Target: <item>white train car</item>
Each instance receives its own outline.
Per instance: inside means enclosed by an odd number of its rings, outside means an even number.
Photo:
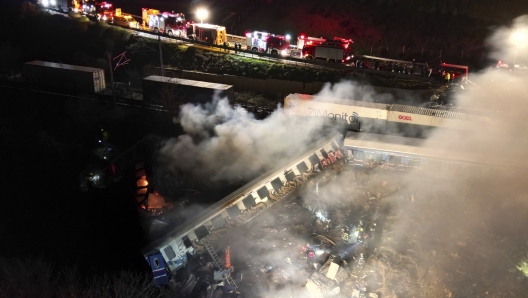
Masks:
[[[500,168],[516,166],[514,162],[497,162],[492,159],[482,159],[482,157],[472,152],[443,148],[435,146],[424,139],[367,133],[348,132],[344,141],[344,146],[345,154],[350,165],[357,167],[381,167],[402,170],[417,169],[428,173],[434,176],[451,179],[458,179],[470,173],[482,172]]]
[[[255,179],[208,208],[191,220],[175,228],[164,237],[156,241],[143,249],[143,253],[151,267],[157,284],[166,284],[170,276],[184,266],[196,255],[201,254],[209,243],[217,249],[222,248],[218,242],[215,246],[215,241],[220,241],[232,228],[246,223],[274,204],[284,199],[306,181],[318,173],[338,163],[344,163],[346,159],[342,147],[343,135],[336,133],[318,143],[311,149],[299,157]]]
[[[397,132],[409,136],[424,136],[431,128],[438,127],[454,129],[464,127],[468,121],[481,121],[486,124],[490,122],[485,117],[466,113],[395,104],[385,104],[352,100],[345,100],[333,98],[325,98],[317,96],[302,94],[289,94],[284,101],[284,111],[287,115],[319,118],[326,125],[336,125],[352,130],[378,133]]]

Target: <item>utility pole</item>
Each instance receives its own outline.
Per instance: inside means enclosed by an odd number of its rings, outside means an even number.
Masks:
[[[159,51],[160,57],[161,72],[161,76],[164,77],[164,70],[162,54],[161,36],[161,33],[159,33],[158,38]]]
[[[115,86],[114,82],[113,71],[112,58],[110,53],[109,52],[107,56],[108,58],[109,68],[111,81],[112,97],[112,101],[114,106],[116,106],[116,100],[114,86]]]

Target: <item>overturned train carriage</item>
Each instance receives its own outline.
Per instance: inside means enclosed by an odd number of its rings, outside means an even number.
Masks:
[[[433,140],[387,135],[358,132],[347,132],[343,147],[349,164],[355,167],[368,168],[374,168],[379,167],[397,170],[419,170],[423,173],[428,175],[446,179],[459,179],[469,175],[514,167],[520,167],[512,160],[508,160],[507,157],[491,159],[474,150],[461,150],[455,147],[441,146]]]
[[[309,151],[295,159],[255,179],[208,208],[194,218],[175,228],[165,236],[143,249],[143,253],[152,268],[157,283],[162,284],[168,281],[166,274],[173,274],[189,262],[193,257],[206,251],[206,245],[218,251],[222,247],[219,243],[232,228],[247,223],[260,213],[279,201],[283,200],[305,182],[318,173],[339,164],[345,163],[346,159],[342,147],[343,135],[335,133],[314,145]]]
[[[286,114],[293,117],[298,116],[319,119],[323,125],[336,126],[352,130],[374,133],[399,134],[411,137],[423,137],[433,128],[447,128],[451,129],[462,128],[470,121],[478,121],[484,124],[491,124],[490,120],[483,116],[453,111],[449,111],[395,104],[387,104],[354,100],[331,98],[302,94],[289,94],[284,101],[284,110]]]

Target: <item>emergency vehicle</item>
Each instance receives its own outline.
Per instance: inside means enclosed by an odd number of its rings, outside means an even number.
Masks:
[[[160,14],[148,14],[148,26],[150,30],[157,34],[158,33],[165,34],[171,36],[183,37],[187,37],[188,24],[183,13],[171,13],[165,12]]]
[[[158,15],[162,13],[159,10],[155,9],[146,8],[142,8],[142,21],[143,27],[148,27],[150,15]]]
[[[104,14],[105,11],[111,9],[113,5],[111,3],[107,2],[97,2],[93,0],[83,0],[82,8],[82,12],[83,14],[95,16]]]
[[[318,37],[311,37],[303,35],[299,35],[297,41],[297,48],[301,50],[305,47],[303,46],[314,45],[318,45],[326,42],[327,40],[326,38]]]
[[[195,40],[210,43],[217,45],[224,45],[224,44],[228,45],[226,30],[225,26],[220,26],[216,25],[199,23],[195,23],[191,24],[188,24],[187,31],[187,37],[192,40]]]
[[[251,32],[246,33],[246,42],[247,50],[254,52],[261,52],[273,55],[279,55],[285,56],[289,55],[290,51],[290,36],[276,35],[264,32],[254,31],[256,32],[250,33]]]
[[[329,62],[334,63],[344,63],[350,61],[353,57],[353,50],[351,46],[353,42],[352,40],[335,37],[334,40],[328,40],[325,42],[319,44],[315,43],[309,44],[304,45],[302,52],[302,57],[306,59],[323,59]]]

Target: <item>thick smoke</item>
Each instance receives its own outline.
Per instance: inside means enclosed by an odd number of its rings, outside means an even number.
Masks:
[[[284,115],[280,108],[264,120],[257,120],[254,115],[241,108],[235,108],[231,106],[226,98],[215,97],[213,101],[204,105],[185,104],[181,109],[179,121],[185,133],[177,138],[168,140],[161,150],[162,156],[167,159],[174,168],[188,175],[189,179],[202,181],[206,183],[224,181],[235,183],[247,181],[305,152],[312,142],[322,137],[321,126],[317,123],[307,121],[301,118],[290,118]]]
[[[346,206],[354,206],[359,210],[366,209],[372,200],[377,202],[376,212],[380,225],[379,244],[367,260],[366,267],[383,282],[375,287],[387,297],[523,297],[527,289],[516,266],[522,259],[528,259],[527,202],[528,185],[525,181],[528,166],[525,155],[528,133],[525,126],[528,103],[525,97],[528,75],[521,72],[493,68],[470,74],[471,84],[458,92],[456,103],[474,110],[492,120],[485,123],[469,121],[457,129],[434,131],[425,145],[444,151],[447,158],[466,157],[480,163],[493,164],[493,168],[471,171],[463,167],[453,176],[441,178],[429,173],[416,172],[387,174],[382,171],[330,178],[319,186],[320,194],[314,195],[315,185],[309,185],[303,197],[314,200],[329,212],[328,216],[334,221]],[[187,134],[168,142],[161,152],[177,167],[201,179],[240,181],[256,175],[300,153],[316,138],[322,136],[316,124],[287,118],[280,111],[260,122],[244,110],[231,108],[226,100],[216,98],[213,103],[203,106],[186,105],[182,109],[180,122]],[[308,240],[296,229],[309,228],[316,231],[322,227],[310,226],[311,218],[303,219],[292,210],[283,215],[274,211],[272,217],[283,216],[282,220],[262,215],[251,223],[252,229],[235,234],[244,236],[231,240],[233,265],[243,256],[252,261],[250,271],[261,272],[261,280],[253,284],[257,293],[267,292],[269,297],[305,297],[301,286],[310,274],[298,265],[290,265],[288,259],[298,258],[298,250],[284,247],[294,243],[295,249]],[[514,21],[511,27],[498,28],[488,41],[494,47],[493,58],[520,63],[528,60],[528,54],[523,43],[512,44],[512,32],[528,32],[528,17],[522,17]],[[328,98],[360,99],[377,102],[390,99],[386,95],[379,95],[371,89],[353,84],[342,83],[333,86],[327,85],[319,95]],[[275,287],[265,280],[272,273],[264,273],[268,264],[277,266],[289,276],[292,287]],[[335,225],[357,223],[359,218],[350,218]],[[263,241],[247,242],[250,232]],[[287,223],[279,226],[280,220]]]
[[[309,186],[303,197],[312,205],[316,202],[321,209],[325,209],[335,228],[343,224],[353,224],[367,214],[368,206],[375,207],[376,220],[380,228],[376,250],[369,256],[365,267],[372,277],[368,289],[378,291],[384,297],[525,297],[527,289],[523,275],[517,266],[528,259],[527,202],[528,185],[525,180],[528,167],[525,155],[528,133],[525,127],[528,102],[525,95],[528,81],[528,73],[491,68],[478,73],[471,73],[469,78],[472,83],[457,92],[456,104],[465,106],[489,120],[485,122],[467,122],[456,129],[434,131],[424,145],[444,152],[446,158],[467,158],[477,163],[492,166],[484,168],[463,166],[450,177],[439,177],[434,169],[406,173],[374,170],[369,173],[335,177],[319,185],[319,193],[314,195],[315,185]],[[524,45],[511,46],[511,32],[528,32],[528,18],[522,17],[514,21],[511,27],[497,29],[488,40],[495,50],[492,56],[503,61],[516,61],[520,64],[528,58]],[[292,267],[283,260],[296,254],[287,248],[257,252],[259,247],[237,246],[242,256],[246,254],[270,263],[287,271]],[[376,95],[369,92],[363,98],[356,85],[340,85],[323,89],[320,95],[329,98],[360,98],[376,101]],[[269,297],[306,297],[301,287],[279,288],[268,282],[260,291],[267,291]],[[283,233],[289,242],[304,243],[307,239],[298,235],[294,226],[290,225]],[[306,270],[297,264],[289,284],[301,283],[306,277]],[[282,220],[274,219],[271,226],[279,231],[266,230],[260,238],[275,239],[283,227],[277,224]],[[359,210],[357,217],[338,222],[348,208]],[[291,211],[289,219],[296,218]],[[454,84],[451,88],[461,88]]]

